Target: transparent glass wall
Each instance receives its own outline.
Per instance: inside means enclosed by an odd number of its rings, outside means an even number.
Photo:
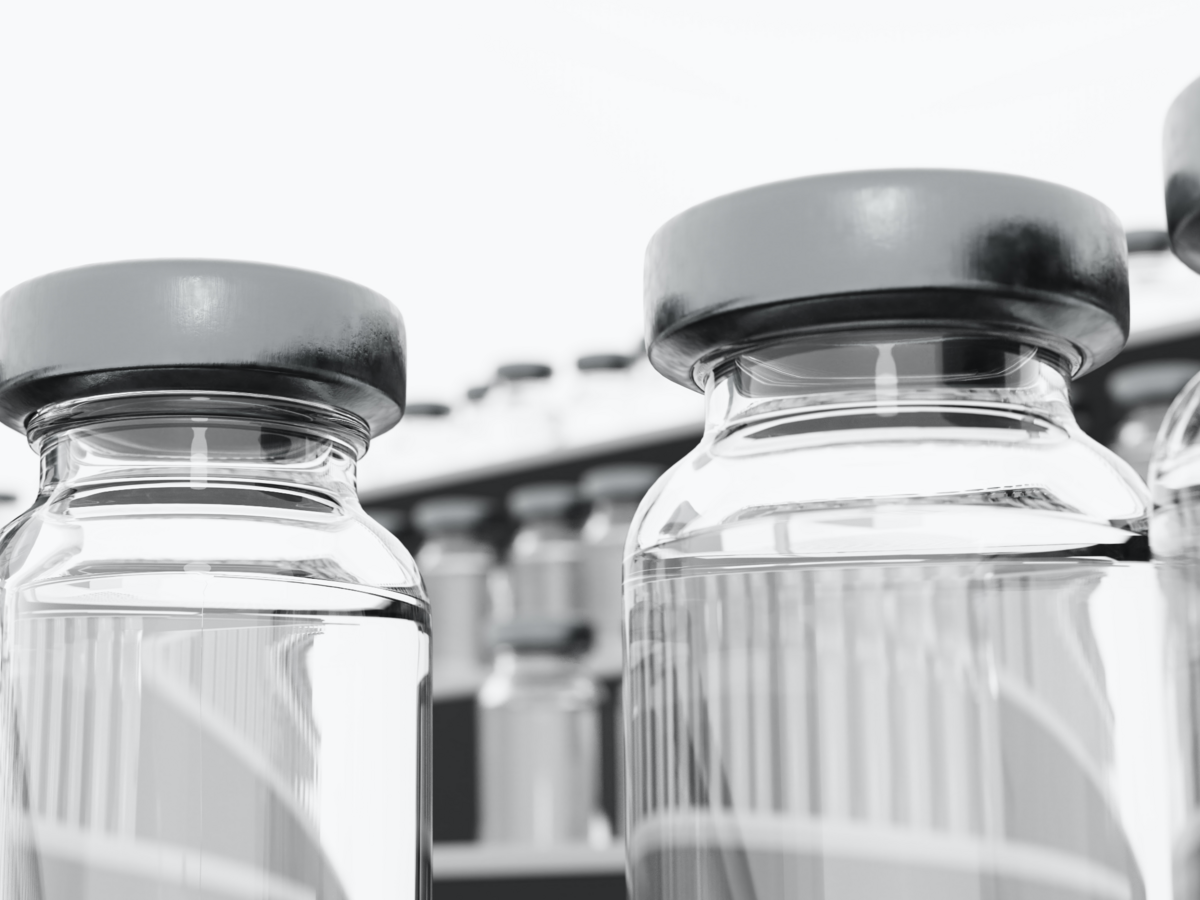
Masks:
[[[629,684],[629,863],[634,897],[697,898],[1131,898],[1171,896],[1164,675],[1165,612],[1148,562],[1144,489],[1125,464],[1083,435],[1071,417],[1064,379],[1056,365],[1027,348],[945,335],[882,333],[791,342],[748,353],[713,375],[708,387],[709,426],[701,445],[661,480],[639,512],[626,569]]]

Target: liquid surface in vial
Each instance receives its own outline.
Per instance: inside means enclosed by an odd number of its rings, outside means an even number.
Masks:
[[[723,553],[729,546],[709,537],[710,552],[668,545],[634,558],[630,572],[630,808],[629,861],[634,898],[777,900],[784,898],[955,900],[982,898],[1132,898],[1170,896],[1162,706],[1162,613],[1149,565],[1104,558],[1100,541],[1080,555],[897,555],[851,558],[833,553],[790,560]]]
[[[243,898],[361,900],[427,897],[428,849],[419,845],[419,818],[428,815],[428,611],[423,600],[401,593],[289,578],[230,576],[199,571],[106,576],[38,584],[10,594],[3,689],[6,767],[2,896],[25,900],[135,900],[139,898]]]

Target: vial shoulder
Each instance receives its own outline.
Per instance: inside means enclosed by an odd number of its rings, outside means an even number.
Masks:
[[[8,587],[58,580],[153,573],[196,572],[234,576],[300,579],[400,592],[423,601],[425,590],[413,557],[400,541],[376,523],[355,503],[338,503],[319,513],[278,510],[243,510],[215,505],[152,509],[131,507],[95,509],[41,499],[0,533],[0,576]]]
[[[711,434],[661,478],[639,508],[626,543],[626,558],[657,548],[672,546],[682,553],[813,554],[923,551],[958,541],[964,552],[979,552],[1012,544],[1034,548],[1076,541],[1081,547],[1139,537],[1144,544],[1149,500],[1145,485],[1128,465],[1074,426],[1033,440],[995,440],[989,435],[928,435],[911,428],[906,434],[888,434],[886,429],[807,442],[767,441],[760,446],[727,448]]]

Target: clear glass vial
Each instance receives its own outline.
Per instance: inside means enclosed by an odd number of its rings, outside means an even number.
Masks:
[[[477,534],[492,509],[492,502],[486,497],[447,495],[428,499],[415,505],[412,512],[413,522],[425,539],[416,556],[431,603],[436,606],[439,625],[431,647],[436,691],[439,696],[474,693],[483,674],[488,654],[485,631],[490,609],[488,594],[489,577],[497,562],[495,550]]]
[[[625,566],[628,855],[633,898],[793,898],[1163,897],[1171,879],[1159,751],[1158,660],[1147,560],[1145,489],[1127,465],[1079,431],[1067,398],[1068,380],[1116,355],[1128,331],[1124,231],[1106,206],[1071,190],[1022,178],[970,172],[896,171],[851,173],[772,184],[710,201],[671,220],[652,238],[645,267],[649,358],[664,376],[706,395],[704,438],[646,495],[630,533]]]
[[[7,898],[118,900],[133,897],[224,897],[419,898],[428,896],[428,612],[416,566],[402,546],[359,508],[354,471],[371,438],[398,422],[404,408],[405,350],[402,319],[388,300],[358,285],[320,274],[247,263],[178,260],[108,264],[60,272],[19,285],[0,298],[0,419],[26,434],[41,459],[41,488],[34,506],[6,529],[0,547],[4,605],[0,681],[0,744],[3,748],[0,892]]]
[[[611,811],[614,830],[620,833],[624,827],[624,737],[622,704],[623,620],[621,600],[621,581],[624,546],[640,500],[663,471],[658,464],[631,462],[597,466],[584,472],[580,482],[580,493],[592,506],[582,529],[582,583],[585,611],[593,633],[592,649],[588,656],[589,667],[604,689],[601,757],[605,776],[604,795],[606,809]]]
[[[638,424],[631,414],[631,398],[636,392],[630,373],[634,358],[626,354],[616,353],[598,353],[579,357],[576,362],[576,376],[563,405],[563,428],[565,441],[571,446],[581,446],[619,439]]]
[[[448,405],[435,402],[411,402],[406,404],[403,424],[372,444],[372,453],[360,462],[358,474],[360,489],[364,496],[385,496],[401,484],[417,482],[462,467],[465,448],[457,433],[458,425]]]
[[[608,463],[588,470],[581,477],[579,493],[592,506],[581,530],[581,586],[583,593],[583,609],[593,632],[591,663],[595,672],[605,678],[619,677],[622,663],[622,637],[621,574],[625,543],[640,501],[662,472],[662,467],[655,463]]]
[[[1189,900],[1200,893],[1200,375],[1185,387],[1167,413],[1155,448],[1150,477],[1153,506],[1150,535],[1159,577],[1167,601],[1165,654],[1170,713],[1171,833],[1176,900]],[[1173,252],[1190,268],[1200,273],[1200,108],[1200,79],[1184,90],[1169,110],[1164,133],[1164,161],[1167,217]]]
[[[582,548],[580,529],[571,519],[580,502],[576,486],[568,482],[547,481],[525,484],[511,491],[506,501],[509,513],[519,526],[507,553],[508,591],[495,598],[493,621],[500,623],[513,620],[547,620],[559,622],[581,623],[585,621],[581,566]]]
[[[492,430],[489,449],[492,456],[521,457],[550,452],[561,443],[561,412],[557,387],[551,366],[534,362],[515,362],[499,366],[482,404],[487,409]]]
[[[480,815],[480,840],[486,843],[515,843],[529,845],[577,844],[608,839],[608,827],[600,807],[600,716],[601,692],[581,661],[590,639],[586,625],[529,619],[512,621],[496,629],[494,667],[478,694]]]

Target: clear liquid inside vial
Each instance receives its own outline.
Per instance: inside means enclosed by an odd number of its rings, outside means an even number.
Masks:
[[[630,875],[634,898],[837,898],[1130,898],[1171,896],[1162,686],[1163,617],[1148,564],[1122,561],[1130,533],[1029,510],[981,510],[833,510],[820,518],[843,528],[844,541],[798,514],[755,522],[787,551],[789,534],[809,540],[804,556],[736,554],[737,534],[713,533],[656,548],[632,560],[629,665]],[[880,542],[875,556],[849,552],[888,515],[922,523],[921,543],[936,548],[941,527],[948,546],[1059,529],[1063,545],[1040,553],[905,552],[902,527]]]
[[[16,593],[7,624],[3,689],[7,793],[3,896],[49,900],[129,900],[133,898],[416,898],[428,877],[428,848],[421,845],[420,819],[428,816],[428,610],[423,600],[403,593],[291,578],[232,576],[199,571],[111,575],[39,584]]]

